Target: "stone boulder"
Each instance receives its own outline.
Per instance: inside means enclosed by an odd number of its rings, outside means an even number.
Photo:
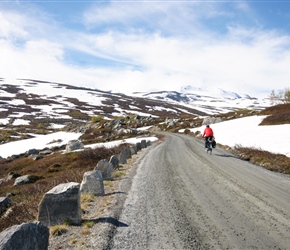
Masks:
[[[9,207],[13,204],[12,203],[10,199],[6,197],[0,197],[0,214],[1,216],[3,212],[4,213],[7,209]]]
[[[95,195],[102,196],[105,194],[103,180],[102,174],[100,170],[95,170],[91,171],[85,172],[83,178],[80,188],[81,193],[91,193]]]
[[[50,226],[62,224],[67,221],[74,225],[79,225],[81,222],[81,216],[80,193],[80,184],[75,182],[60,184],[49,191],[45,194],[39,206],[38,216],[38,220],[47,226]]]
[[[80,142],[82,141],[76,140],[72,140],[68,142],[66,146],[66,152],[69,152],[74,151],[79,149],[83,149],[84,147],[84,145]]]
[[[174,120],[172,120],[168,121],[167,125],[168,123],[167,128],[174,127],[175,127],[176,123],[175,124]]]
[[[25,250],[47,250],[49,243],[49,228],[45,226],[39,222],[32,222],[28,223],[24,223],[20,225],[15,225],[5,230],[0,233],[0,250],[14,250],[18,249]]]
[[[132,154],[130,148],[125,148],[124,151],[126,158],[128,159],[132,157]]]
[[[137,154],[137,149],[136,145],[131,145],[133,146],[129,146],[131,147],[129,148],[131,152],[131,155]]]
[[[147,145],[146,140],[141,140],[141,149],[143,149],[147,147]]]
[[[113,166],[114,170],[115,168],[119,168],[119,158],[115,155],[111,156],[111,157],[109,161]]]
[[[7,177],[4,178],[0,180],[0,183],[5,182],[6,182],[12,179],[17,179],[15,178],[22,176],[20,174],[12,172],[9,172],[7,176]]]
[[[125,151],[126,150],[122,150],[119,157],[120,159],[120,164],[126,164],[127,162],[127,155]]]
[[[36,182],[38,180],[42,178],[38,176],[29,175],[25,175],[23,176],[18,177],[15,179],[14,186],[16,186],[23,185]]]
[[[100,170],[102,174],[104,180],[112,180],[113,172],[113,165],[105,159],[101,160],[100,160],[94,169],[95,170]]]
[[[39,150],[35,149],[29,149],[27,152],[27,154],[31,155],[34,154],[38,154],[39,152]]]
[[[139,142],[136,143],[137,152],[140,151],[141,151],[142,147],[141,148],[141,143]]]
[[[223,121],[224,120],[220,117],[207,117],[203,119],[202,125],[211,124],[219,123]]]
[[[121,151],[120,156],[120,162],[121,164],[125,164],[127,163],[127,159],[132,158],[132,153],[130,148],[125,148],[125,149]]]

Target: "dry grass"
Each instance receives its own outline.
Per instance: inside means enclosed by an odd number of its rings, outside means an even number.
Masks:
[[[10,159],[5,159],[0,161],[0,178],[5,179],[8,175],[8,173],[14,173],[14,176],[24,175],[29,174],[37,177],[34,183],[32,183],[20,186],[13,186],[15,179],[15,177],[8,181],[3,181],[0,185],[0,197],[9,196],[12,202],[11,212],[4,217],[0,219],[0,231],[1,231],[13,225],[25,222],[33,221],[37,218],[38,210],[38,206],[44,194],[51,189],[60,183],[75,182],[81,183],[83,175],[86,171],[91,171],[97,164],[100,160],[105,159],[109,160],[110,156],[114,154],[118,155],[128,145],[124,144],[117,147],[108,149],[104,148],[92,149],[64,154],[57,152],[37,161],[32,160],[25,154],[14,160]]]
[[[260,113],[262,115],[268,115],[261,123],[260,125],[275,125],[286,124],[290,124],[290,103],[285,103],[287,104],[281,104],[270,107],[267,108]]]
[[[234,154],[239,156],[240,158],[244,160],[249,161],[254,164],[261,166],[271,171],[273,171],[285,174],[290,174],[290,158],[284,155],[280,154],[274,154],[264,150],[253,148],[249,148],[238,145],[234,148],[233,152]]]
[[[126,175],[126,171],[124,170],[120,171],[114,172],[113,178],[116,179],[118,179],[125,176]]]
[[[82,193],[81,196],[81,209],[83,213],[85,212],[90,204],[96,197],[97,196],[91,193]]]
[[[50,235],[51,237],[55,236],[59,236],[67,232],[68,228],[68,225],[56,225],[51,227],[50,228]]]

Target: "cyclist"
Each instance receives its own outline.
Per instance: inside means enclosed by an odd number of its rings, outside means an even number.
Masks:
[[[213,128],[210,128],[209,124],[207,124],[203,134],[203,135],[201,136],[205,138],[205,148],[207,148],[208,139],[212,140],[214,135],[214,133],[212,129]]]

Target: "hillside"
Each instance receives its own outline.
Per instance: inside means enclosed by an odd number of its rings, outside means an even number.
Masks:
[[[33,134],[45,134],[55,132],[61,130],[74,130],[94,118],[97,120],[101,119],[104,121],[116,118],[120,119],[128,117],[134,117],[138,116],[147,117],[178,117],[184,114],[194,116],[194,117],[207,114],[197,110],[192,107],[188,107],[178,104],[172,104],[156,100],[151,100],[144,98],[132,97],[119,93],[116,94],[102,91],[77,87],[58,83],[30,80],[9,80],[1,79],[0,92],[0,102],[1,106],[0,113],[0,142],[3,144],[15,140],[27,139],[33,137]],[[135,127],[135,123],[130,125]]]
[[[210,115],[224,114],[230,111],[234,111],[238,109],[255,110],[259,111],[266,107],[270,106],[269,100],[265,99],[261,100],[245,95],[225,91],[219,89],[215,91],[207,90],[195,89],[189,86],[181,88],[181,92],[163,91],[151,93],[135,93],[130,96],[120,93],[114,93],[68,85],[67,84],[25,79],[6,79],[0,78],[0,143],[6,143],[15,140],[27,139],[33,137],[33,134],[45,134],[63,130],[68,131],[80,126],[92,119],[105,121],[117,118],[121,119],[128,117],[151,117],[156,119],[189,117],[194,118],[204,117]],[[130,124],[131,127],[136,124]]]
[[[16,84],[6,84],[3,79],[0,92],[2,125],[0,129],[3,151],[6,143],[13,141],[36,137],[40,134],[49,134],[59,131],[82,133],[79,139],[87,146],[97,143],[103,143],[132,138],[139,136],[157,135],[156,132],[161,131],[177,132],[181,129],[185,129],[202,126],[203,117],[209,114],[189,108],[185,111],[184,106],[173,104],[164,100],[160,101],[138,97],[131,97],[94,90],[83,89],[61,84],[24,80],[22,85]],[[23,153],[0,160],[0,197],[9,196],[14,204],[10,214],[1,219],[0,231],[15,224],[36,219],[38,205],[43,194],[59,183],[71,181],[81,182],[84,172],[92,169],[100,159],[107,159],[113,154],[118,154],[126,144],[110,148],[101,147],[67,154],[62,154],[65,144],[55,140],[60,145],[51,147],[51,153],[38,160],[34,160],[25,152],[31,148],[23,149]],[[237,109],[233,111],[235,107],[228,107],[228,112],[213,115],[222,117],[226,122],[231,121],[239,117],[246,117],[258,114],[276,114],[278,110],[287,110],[288,106],[271,107],[260,112],[262,108],[259,106],[252,109]],[[35,183],[14,187],[13,182],[18,175],[32,174],[35,178]],[[122,179],[126,174],[127,166],[115,171],[114,181]],[[281,167],[272,167],[273,170],[285,173],[285,169]],[[111,190],[113,183],[106,183],[107,190]],[[289,165],[284,156],[278,160]],[[103,112],[110,108],[114,113]],[[213,104],[205,102],[204,106]],[[266,159],[270,154],[262,156]],[[271,157],[276,160],[275,164],[277,165],[277,158]],[[24,215],[23,211],[28,211]]]
[[[265,108],[266,109],[262,110],[260,114],[262,115],[266,115],[268,116],[264,119],[263,120],[260,125],[273,125],[286,124],[290,124],[290,103],[284,103],[286,104],[281,104]]]

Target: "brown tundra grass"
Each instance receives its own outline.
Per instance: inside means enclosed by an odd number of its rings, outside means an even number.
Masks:
[[[15,179],[13,179],[0,183],[0,197],[4,197],[8,196],[12,201],[12,205],[3,217],[1,214],[0,223],[0,232],[13,225],[36,220],[38,212],[38,206],[44,194],[51,189],[61,183],[74,182],[81,183],[84,172],[92,170],[100,160],[105,159],[109,160],[112,155],[119,154],[129,144],[124,144],[113,148],[103,148],[91,149],[78,152],[74,152],[63,154],[57,152],[40,160],[34,161],[25,155],[15,160],[4,159],[0,161],[0,178],[4,179],[12,172],[17,175],[24,175],[28,174],[40,177],[37,181],[33,183],[15,187],[13,186]]]
[[[273,171],[281,173],[290,175],[290,158],[284,155],[280,154],[274,154],[260,149],[243,147],[239,145],[237,145],[234,149],[234,154],[238,155],[241,159],[249,161],[254,164],[261,166],[271,171]]]

